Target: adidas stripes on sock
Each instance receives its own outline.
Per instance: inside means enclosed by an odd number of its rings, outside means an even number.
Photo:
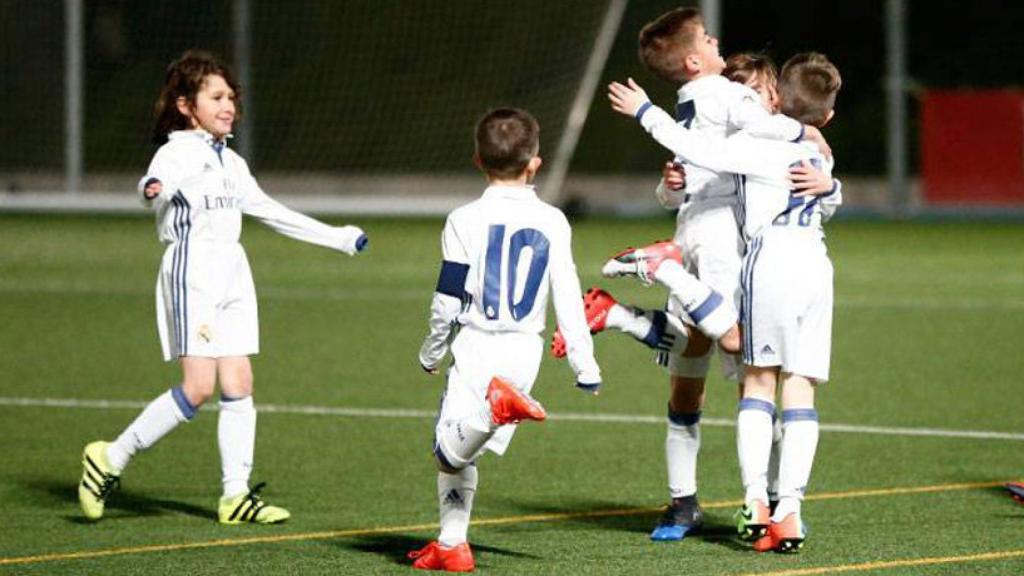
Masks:
[[[438,540],[443,547],[452,547],[466,542],[473,502],[478,482],[478,471],[476,465],[470,465],[460,470],[458,474],[449,474],[439,471],[437,485],[440,514],[440,533]]]

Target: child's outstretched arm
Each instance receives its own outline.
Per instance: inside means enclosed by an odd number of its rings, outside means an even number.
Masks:
[[[713,171],[740,174],[762,174],[770,166],[759,158],[764,155],[759,151],[755,140],[747,138],[745,142],[735,138],[725,139],[688,130],[678,125],[672,117],[662,109],[652,104],[644,90],[630,78],[627,85],[615,82],[609,85],[609,100],[614,111],[633,117],[663,146],[688,163],[702,166]]]
[[[467,299],[465,286],[469,268],[467,252],[450,218],[446,223],[442,236],[442,263],[431,305],[429,321],[429,332],[422,343],[419,353],[419,361],[422,369],[430,374],[437,374],[441,363],[448,352],[449,344],[454,333],[453,329]]]

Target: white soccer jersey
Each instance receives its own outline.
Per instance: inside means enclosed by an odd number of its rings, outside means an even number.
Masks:
[[[704,135],[723,138],[742,130],[753,136],[782,141],[797,141],[803,136],[803,128],[800,123],[783,115],[773,115],[764,109],[756,92],[747,86],[731,81],[719,75],[701,77],[686,83],[679,89],[676,110],[676,122],[684,128]],[[729,176],[691,163],[686,159],[677,156],[676,160],[686,164],[686,189],[672,192],[659,185],[658,196],[667,207],[678,207],[686,197],[691,203],[734,196],[736,192],[734,180]]]
[[[728,173],[743,200],[740,224],[748,241],[756,236],[766,226],[791,224],[820,232],[822,222],[830,216],[841,202],[841,192],[838,185],[834,191],[826,196],[795,198],[790,188],[789,169],[806,159],[827,173],[831,173],[831,163],[826,161],[813,143],[792,143],[755,137],[745,132],[727,138],[711,137],[681,129],[666,112],[655,106],[651,106],[640,116],[641,124],[657,141],[680,157],[695,165],[721,173]]]
[[[558,323],[566,340],[568,357],[580,383],[600,383],[600,373],[593,355],[593,345],[583,312],[580,286],[571,250],[571,229],[562,211],[540,200],[531,186],[489,186],[479,199],[455,210],[449,215],[442,236],[443,266],[431,312],[430,331],[421,350],[420,361],[427,368],[437,367],[445,354],[453,322],[481,331],[499,335],[503,333],[540,334],[544,329],[549,289],[552,296]]]
[[[260,189],[243,159],[203,130],[172,132],[168,142],[158,150],[139,186],[140,196],[149,181],[160,180],[162,192],[152,200],[141,199],[155,209],[158,238],[167,245],[156,284],[156,308],[158,329],[165,360],[186,356],[218,357],[251,355],[259,352],[257,301],[248,262],[240,241],[242,213],[252,215],[287,236],[353,254],[365,244],[365,235],[355,226],[333,227],[293,211],[270,198]]]
[[[156,179],[162,182],[162,193],[152,200],[142,200],[152,206],[156,213],[158,235],[161,242],[168,244],[187,241],[238,242],[241,232],[241,221],[243,213],[257,218],[280,233],[296,239],[352,254],[356,252],[363,232],[354,226],[333,227],[287,208],[264,193],[251,174],[245,160],[229,148],[215,142],[210,134],[201,130],[171,132],[167,143],[159,148],[139,186],[140,195],[148,181]]]

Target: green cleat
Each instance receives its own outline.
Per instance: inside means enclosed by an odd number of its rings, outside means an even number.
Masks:
[[[239,524],[244,523],[273,524],[283,522],[291,516],[287,510],[280,507],[267,505],[258,493],[265,487],[266,483],[260,483],[247,493],[232,497],[219,499],[219,522],[223,524]]]
[[[113,469],[108,460],[106,454],[109,443],[101,441],[96,441],[89,444],[84,448],[82,457],[83,469],[82,479],[78,487],[78,493],[80,505],[86,517],[91,520],[99,520],[103,516],[106,498],[120,485],[120,471]]]
[[[759,500],[753,500],[745,504],[735,513],[734,517],[737,523],[737,533],[740,539],[749,542],[754,542],[758,541],[767,534],[770,522],[769,507]]]

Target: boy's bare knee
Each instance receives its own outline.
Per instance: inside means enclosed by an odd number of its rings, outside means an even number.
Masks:
[[[707,354],[711,347],[712,341],[704,334],[696,330],[692,330],[686,347],[682,355],[689,358],[698,357]]]
[[[737,354],[741,352],[741,339],[739,330],[737,326],[733,326],[728,332],[719,339],[718,344],[722,350],[730,354]]]

